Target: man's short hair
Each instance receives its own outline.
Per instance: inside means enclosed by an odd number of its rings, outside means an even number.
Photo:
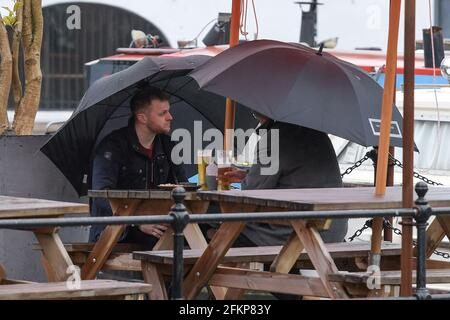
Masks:
[[[148,87],[140,90],[131,100],[130,106],[133,115],[135,116],[140,111],[144,109],[154,100],[165,101],[169,101],[170,97],[167,93],[158,88],[152,87]]]

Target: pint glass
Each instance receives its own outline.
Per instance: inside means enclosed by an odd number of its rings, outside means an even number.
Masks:
[[[198,150],[197,154],[198,172],[198,185],[201,186],[201,190],[207,190],[206,179],[206,168],[211,161],[212,154],[211,150]]]
[[[220,191],[225,190],[229,190],[230,188],[230,183],[229,179],[225,176],[225,173],[232,170],[232,151],[217,150],[216,152],[218,171],[217,182],[218,180],[218,188],[216,188]]]

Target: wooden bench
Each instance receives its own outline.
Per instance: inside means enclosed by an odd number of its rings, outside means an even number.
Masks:
[[[401,275],[401,271],[380,271],[382,272],[372,274],[367,272],[341,272],[334,274],[330,274],[328,277],[330,281],[342,283],[350,297],[375,297],[398,296],[400,291]],[[450,268],[445,269],[428,269],[426,273],[427,277],[427,284],[450,284]],[[413,271],[413,284],[416,280],[416,275]],[[433,293],[442,293],[442,291],[436,292]]]
[[[249,270],[242,269],[243,265],[248,268],[248,264],[255,262],[266,264],[272,263],[280,251],[282,246],[272,246],[270,247],[259,247],[231,248],[221,262],[221,266],[217,269],[215,274],[210,280],[209,285],[228,287],[228,288],[249,289],[246,284],[241,281],[243,274],[249,279],[246,283],[251,283],[253,290],[277,292],[277,288],[282,283],[284,292],[301,295],[326,296],[326,292],[320,282],[310,278],[278,273]],[[151,299],[167,299],[167,294],[164,282],[164,276],[171,276],[173,263],[173,250],[147,251],[133,253],[133,258],[141,261],[144,279],[153,285]],[[368,257],[370,250],[370,243],[354,242],[356,243],[329,243],[325,246],[338,267],[344,270],[366,270]],[[382,248],[383,261],[389,266],[399,265],[400,253],[400,244],[383,243]],[[185,274],[189,271],[202,254],[203,250],[184,250],[183,257]],[[304,251],[300,256],[296,264],[300,269],[314,269],[307,255]],[[231,265],[241,267],[237,268],[227,267]]]
[[[26,284],[33,283],[28,281],[16,280],[8,279],[6,276],[6,272],[4,267],[0,263],[0,285],[15,284]]]
[[[132,251],[144,250],[143,246],[137,244],[119,243],[114,248],[103,269],[107,270],[124,271],[141,271],[140,263],[132,259]],[[95,244],[96,243],[71,243],[69,244],[64,244],[64,248],[68,253],[73,263],[80,267],[85,263]],[[35,244],[33,250],[43,251],[39,244]],[[46,261],[42,260],[45,269],[49,268]],[[49,276],[49,281],[54,281]],[[48,277],[51,273],[47,272]]]
[[[325,244],[340,269],[351,271],[359,271],[367,268],[368,255],[370,251],[370,243],[355,242],[351,243],[337,243]],[[141,271],[141,262],[133,258],[132,252],[141,251],[137,245],[129,244],[118,244],[114,249],[109,258],[105,263],[103,268],[104,270],[125,271]],[[282,246],[273,246],[271,247],[237,248],[232,248],[226,258],[228,263],[241,263],[254,262],[269,263],[275,259]],[[81,266],[85,263],[88,256],[92,250],[93,244],[66,244],[65,247],[71,257],[74,264]],[[388,243],[383,243],[382,251],[385,258],[383,261],[383,270],[390,270],[396,267],[400,254],[400,245]],[[192,265],[201,253],[201,250],[185,250],[185,264]],[[171,250],[165,251],[154,251],[152,254],[156,253],[155,259],[160,259],[157,257],[167,257],[165,264],[171,264],[172,254]],[[299,257],[298,267],[303,268],[313,268],[305,252]],[[39,245],[34,248],[40,249]]]
[[[350,243],[330,243],[325,245],[337,264],[342,269],[350,271],[358,271],[366,268],[370,246],[367,242],[354,242]],[[109,258],[105,263],[103,270],[120,271],[141,271],[141,263],[133,258],[132,252],[142,251],[143,247],[137,244],[121,243],[115,246]],[[277,255],[280,252],[281,246],[270,246],[266,247],[240,248],[232,248],[226,258],[227,262],[236,263],[258,262],[265,263],[270,263]],[[74,243],[70,244],[64,244],[64,247],[69,254],[72,260],[75,265],[82,266],[86,261],[95,244],[93,243]],[[396,264],[400,253],[400,245],[384,242],[382,248],[384,259],[384,269],[389,270],[392,266]],[[185,250],[185,262],[189,265],[193,264],[201,253],[201,250]],[[312,266],[305,252],[299,257],[298,267],[305,268],[311,268]],[[155,256],[167,257],[170,261],[172,253],[171,249],[166,251],[154,251],[159,253]],[[35,243],[33,249],[41,251],[41,246]]]
[[[44,283],[8,284],[0,285],[0,300],[68,300],[75,299],[79,300],[92,299],[142,299],[144,295],[151,293],[152,286],[148,284],[123,282],[111,280],[92,280],[88,281],[82,281],[79,289],[69,289],[66,282]]]

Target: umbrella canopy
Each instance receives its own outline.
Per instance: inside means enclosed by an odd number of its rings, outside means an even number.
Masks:
[[[202,121],[202,131],[212,128],[223,129],[225,116],[225,98],[199,89],[196,83],[187,74],[211,58],[206,56],[190,56],[170,58],[147,57],[127,69],[97,81],[88,89],[72,116],[58,132],[48,140],[41,150],[60,170],[73,186],[80,196],[85,195],[90,185],[90,176],[92,158],[95,147],[104,137],[114,130],[126,126],[131,115],[129,103],[136,92],[143,87],[151,85],[160,88],[171,96],[171,112],[173,116],[172,129],[185,128],[191,133],[191,146],[194,146],[194,138],[198,140],[203,137],[194,137],[194,121]],[[237,127],[246,130],[255,126],[255,122],[248,109],[241,107],[237,119]],[[188,177],[196,172],[196,167],[191,160],[191,164],[185,167]]]
[[[339,59],[327,53],[317,51],[305,46],[269,40],[258,40],[245,43],[225,51],[194,70],[191,75],[202,89],[228,97],[250,108],[275,120],[300,125],[336,135],[365,146],[377,146],[379,141],[383,88],[364,71],[354,65]],[[402,116],[395,106],[392,120],[391,145],[402,147]]]

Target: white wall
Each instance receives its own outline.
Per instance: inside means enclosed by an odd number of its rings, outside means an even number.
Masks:
[[[319,7],[318,28],[318,41],[333,37],[339,37],[338,49],[352,49],[363,46],[379,47],[385,50],[387,46],[387,40],[389,5],[389,0],[320,0],[326,5]],[[93,0],[80,0],[80,2],[92,2],[108,4],[128,9],[142,16],[160,28],[170,40],[172,46],[176,46],[176,40],[193,39],[205,24],[216,17],[218,12],[231,12],[231,0]],[[259,38],[268,38],[286,41],[299,41],[301,13],[298,5],[294,4],[294,0],[255,0],[260,29]],[[428,0],[417,0],[417,38],[422,39],[422,29],[429,26]],[[248,30],[251,38],[256,30],[251,10],[249,10]],[[399,50],[403,51],[403,29],[404,23],[402,18],[401,27],[401,37],[399,41]],[[43,0],[43,6],[69,1],[53,0]],[[0,4],[10,4],[12,0],[0,0]]]

